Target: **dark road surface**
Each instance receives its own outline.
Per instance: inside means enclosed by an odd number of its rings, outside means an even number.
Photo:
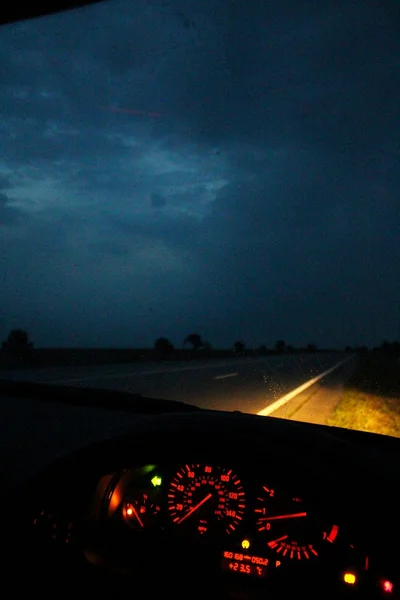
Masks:
[[[249,358],[239,358],[203,361],[112,365],[97,367],[64,367],[1,372],[1,377],[17,380],[28,380],[83,387],[105,388],[139,393],[144,396],[162,398],[186,402],[204,408],[252,413],[270,414],[267,407],[292,390],[330,369],[349,357],[341,353],[318,354],[292,355]]]
[[[83,387],[105,388],[140,393],[146,396],[182,401],[210,409],[247,412],[281,418],[307,421],[324,424],[328,414],[339,400],[344,381],[352,370],[353,360],[342,353],[296,356],[282,356],[248,359],[196,361],[182,363],[118,365],[107,366],[0,371],[0,378],[7,379],[44,382]],[[0,475],[11,484],[37,471],[39,465],[51,464],[56,458],[83,446],[117,434],[127,432],[138,417],[131,413],[63,404],[56,402],[44,402],[38,399],[6,397],[0,397],[0,456],[9,457],[5,462],[0,462]],[[11,456],[21,458],[18,470],[8,462]],[[344,360],[349,362],[325,374]]]

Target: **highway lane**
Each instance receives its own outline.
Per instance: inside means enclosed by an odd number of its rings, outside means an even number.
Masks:
[[[204,408],[220,410],[238,410],[249,413],[257,414],[284,396],[289,392],[321,374],[349,356],[338,353],[318,353],[314,354],[257,357],[247,357],[216,360],[212,359],[208,360],[184,362],[125,364],[89,367],[65,367],[2,371],[0,377],[16,380],[27,380],[74,386],[121,390],[141,394],[148,397],[154,397],[182,401]]]
[[[0,378],[58,383],[66,385],[127,390],[150,396],[179,400],[212,409],[238,410],[251,413],[262,413],[285,395],[308,382],[349,356],[337,354],[272,357],[199,362],[187,363],[119,365],[84,368],[59,368],[16,371],[0,371]],[[0,464],[0,476],[11,484],[23,479],[60,456],[109,436],[126,433],[137,418],[136,414],[48,402],[27,398],[1,397],[0,402],[0,456],[24,457],[18,469],[14,469],[7,461]],[[269,416],[319,423],[325,422],[326,416],[339,399],[342,383],[351,370],[351,360],[346,368],[340,368],[292,397],[289,401],[272,412]]]

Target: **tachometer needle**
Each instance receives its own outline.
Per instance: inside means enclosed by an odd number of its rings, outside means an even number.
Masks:
[[[285,519],[302,517],[306,517],[308,513],[304,512],[300,512],[302,513],[297,513],[281,515],[276,516],[264,517],[260,518],[259,521],[268,521],[272,520]]]
[[[210,493],[197,504],[188,511],[177,523],[179,524],[181,523],[192,514],[199,508],[207,501],[212,497],[212,494]]]

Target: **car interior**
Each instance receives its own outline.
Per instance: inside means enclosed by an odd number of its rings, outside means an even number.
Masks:
[[[397,593],[397,537],[398,441],[394,438],[369,433],[246,414],[204,410],[178,403],[141,398],[134,404],[130,394],[34,384],[2,382],[1,397],[13,399],[16,411],[23,398],[50,403],[86,407],[95,414],[99,406],[123,420],[130,416],[124,434],[113,435],[63,454],[16,483],[3,486],[3,579],[11,578],[13,590],[35,589],[44,597],[65,592],[120,597],[142,590],[151,597],[169,593],[177,597],[204,597],[211,591],[223,598],[291,597],[300,592],[311,596],[380,598]],[[15,455],[8,468],[16,470],[25,457]]]
[[[2,577],[5,595],[8,584],[13,596],[38,594],[40,598],[67,596],[102,598],[214,598],[239,600],[278,599],[298,597],[339,598],[395,598],[400,584],[397,541],[400,531],[398,491],[400,487],[400,448],[398,440],[388,436],[243,413],[206,410],[178,402],[114,391],[1,381],[0,396],[12,404],[16,416],[22,403],[29,400],[73,410],[85,406],[87,420],[102,410],[121,423],[123,431],[99,435],[99,439],[55,456],[18,478],[8,477],[30,459],[23,443],[12,451],[5,446],[0,500],[2,508]],[[0,9],[1,25],[78,7],[91,2],[57,0],[53,2],[9,3]],[[36,422],[37,440],[40,445],[40,422]],[[14,425],[10,415],[10,432]]]

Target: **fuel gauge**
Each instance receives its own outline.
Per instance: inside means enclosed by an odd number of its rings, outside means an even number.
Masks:
[[[160,510],[160,505],[154,495],[148,492],[139,492],[137,495],[129,497],[122,507],[122,515],[127,524],[133,529],[138,531],[140,530],[153,528],[157,525],[158,517]]]

